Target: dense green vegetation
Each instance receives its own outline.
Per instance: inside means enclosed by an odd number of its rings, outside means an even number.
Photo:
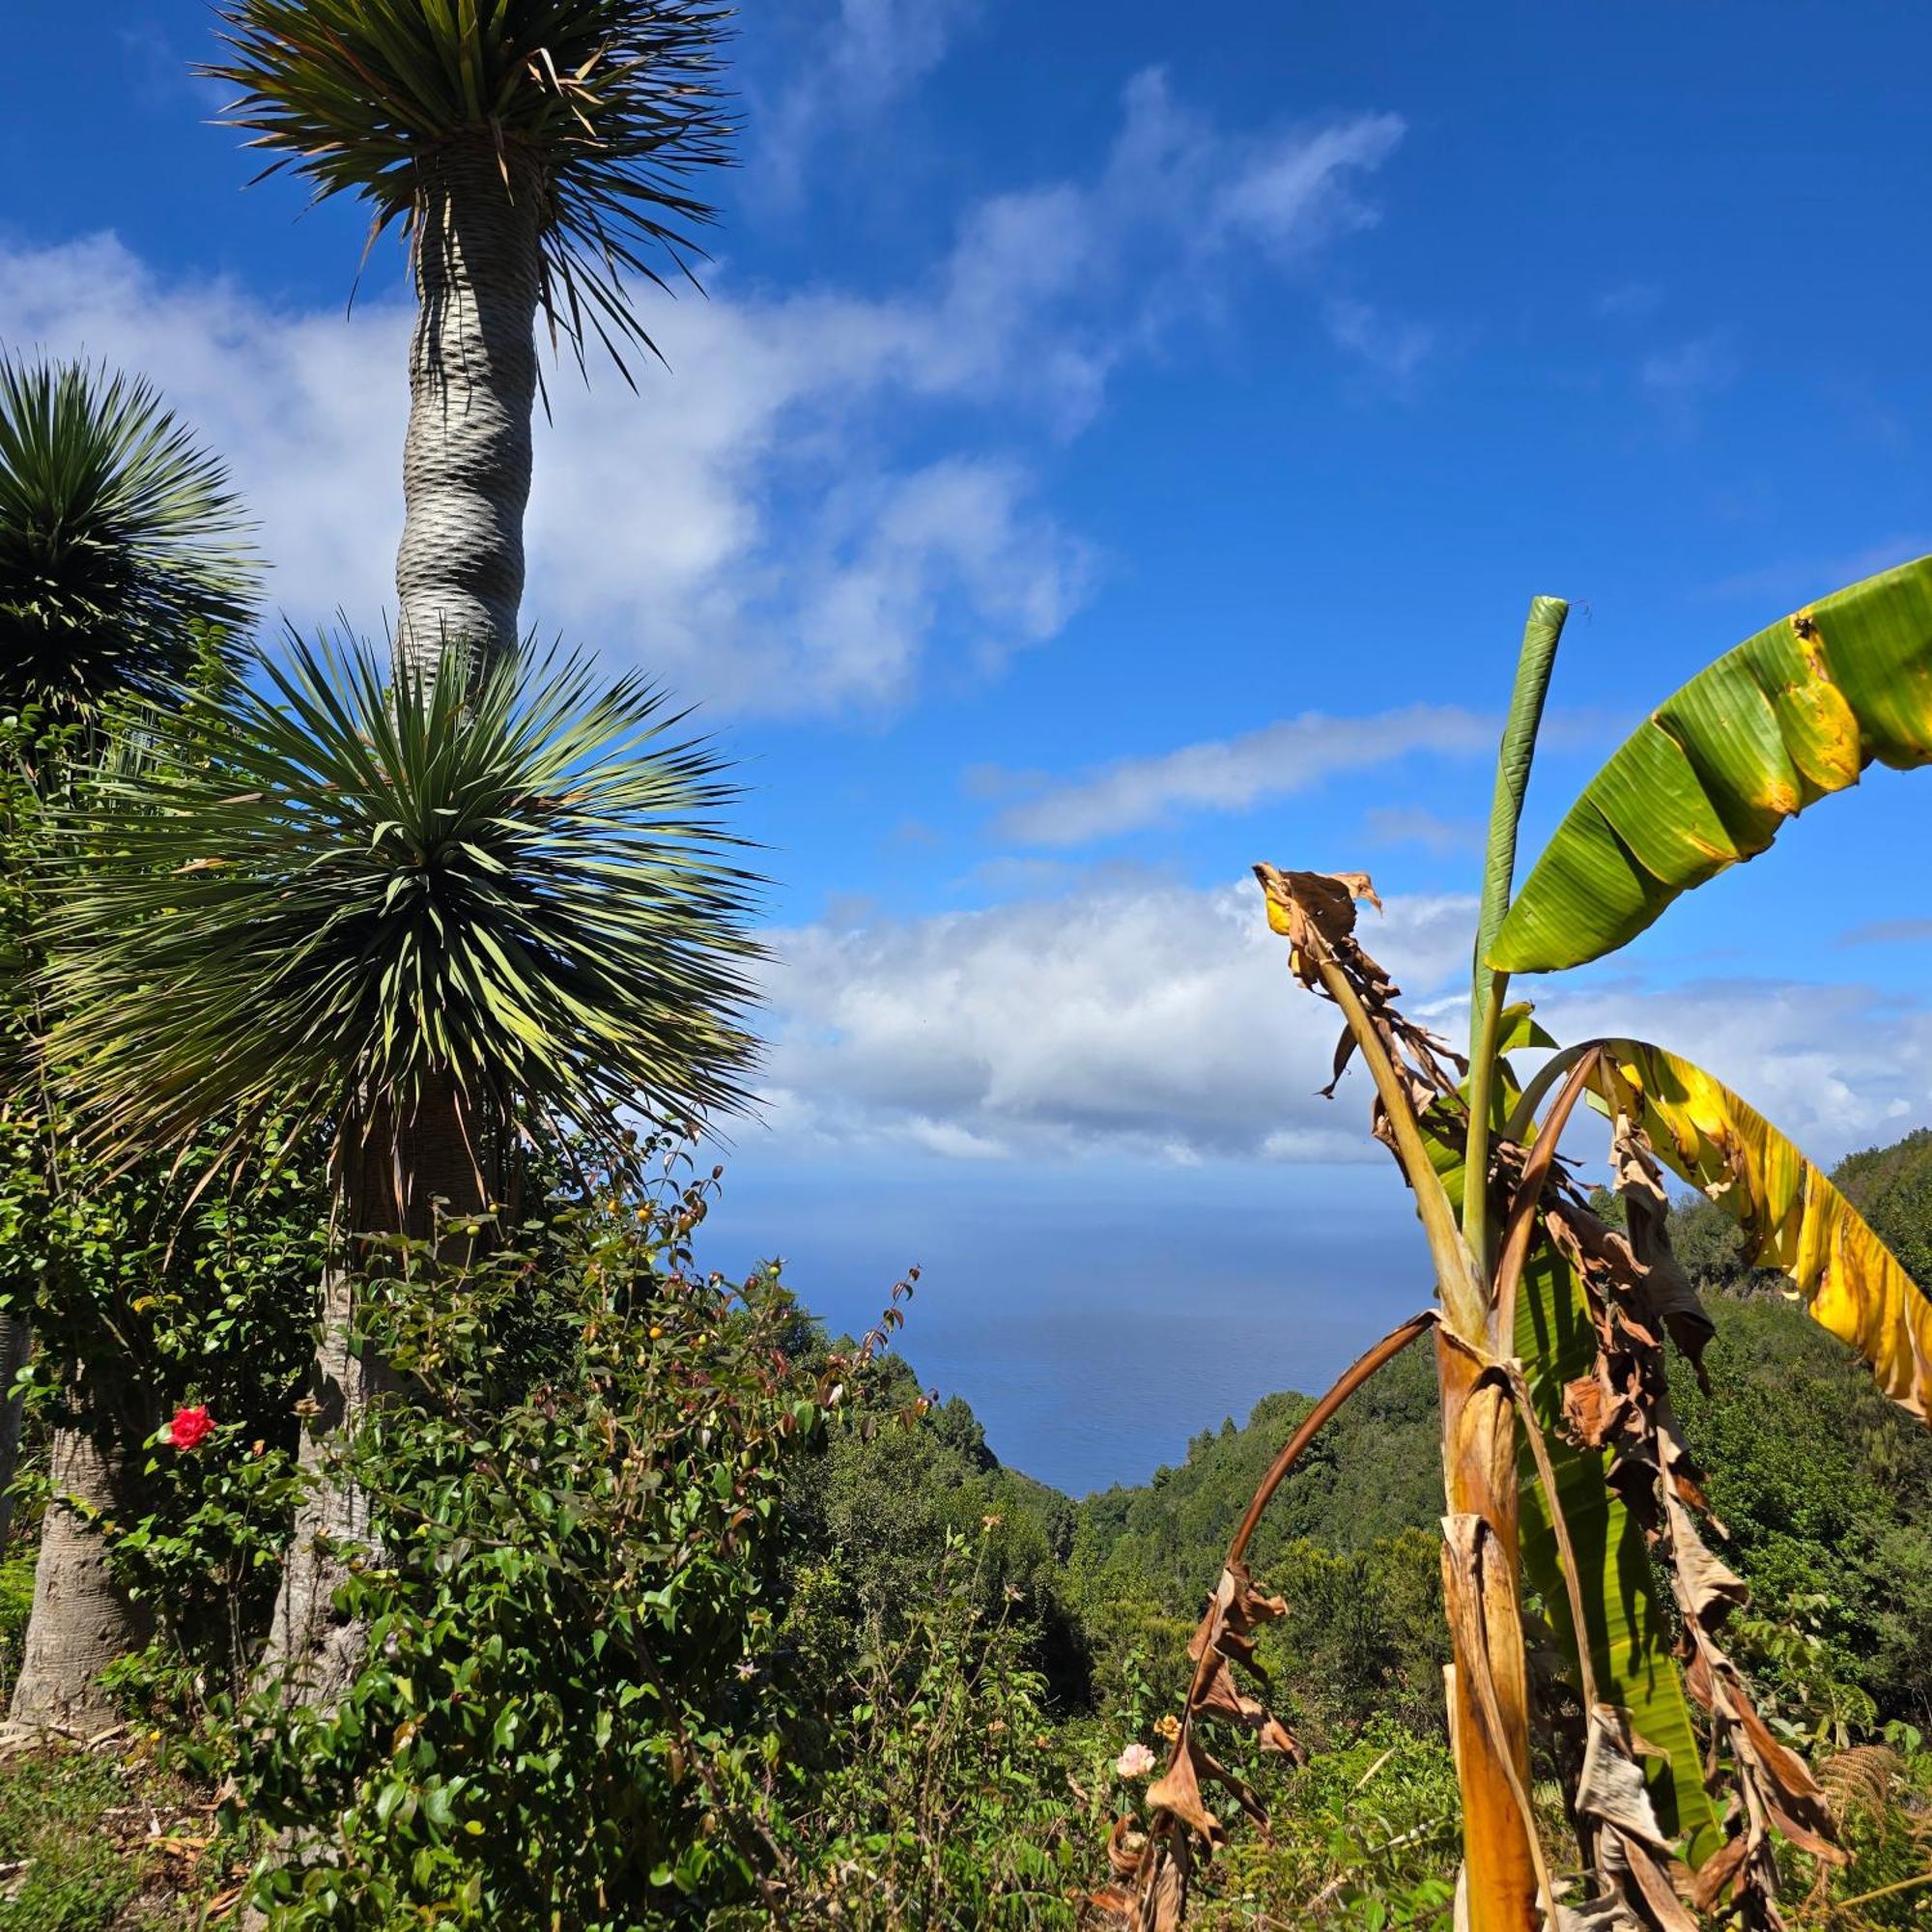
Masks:
[[[432,1396],[418,1426],[357,1446],[395,1556],[353,1586],[377,1640],[345,1709],[325,1721],[241,1696],[223,1580],[274,1468],[226,1421],[203,1447],[149,1459],[146,1516],[119,1527],[116,1561],[169,1614],[116,1681],[138,1729],[93,1757],[15,1756],[0,1772],[0,1857],[38,1876],[0,1902],[0,1928],[174,1923],[184,1901],[230,1895],[268,1831],[310,1805],[320,1777],[344,1824],[340,1851],[279,1882],[288,1923],[353,1926],[534,1917],[566,1896],[582,1925],[797,1924],[1072,1926],[1113,1816],[1131,1813],[1145,1777],[1116,1768],[1127,1747],[1155,1747],[1184,1686],[1184,1646],[1234,1520],[1310,1398],[1284,1392],[1195,1437],[1181,1464],[1077,1502],[1001,1464],[964,1400],[924,1404],[913,1367],[883,1341],[828,1340],[768,1272],[731,1291],[695,1271],[681,1226],[711,1190],[689,1181],[617,1214],[539,1223],[476,1264],[454,1299],[400,1274],[379,1299],[382,1343]],[[1685,1372],[1671,1390],[1755,1602],[1732,1632],[1776,1729],[1844,1771],[1857,1859],[1831,1888],[1844,1897],[1913,1873],[1932,1701],[1932,1440],[1874,1392],[1863,1367],[1739,1263],[1702,1207],[1678,1207],[1675,1227],[1717,1323],[1706,1392]],[[1262,1637],[1279,1710],[1311,1755],[1303,1770],[1257,1757],[1245,1767],[1276,1819],[1271,1839],[1238,1830],[1198,1897],[1203,1924],[1296,1915],[1318,1896],[1344,1922],[1444,1922],[1458,1847],[1455,1783],[1443,1735],[1434,1375],[1414,1350],[1341,1411],[1267,1514],[1252,1550],[1257,1573],[1291,1607]],[[1846,1163],[1906,1249],[1931,1135]],[[156,1804],[199,1818],[190,1852],[165,1855],[104,1825]],[[26,1616],[24,1554],[6,1567],[9,1645]],[[235,1321],[234,1308],[185,1302],[171,1331]],[[1861,1909],[1882,1923],[1913,1911],[1909,1891]],[[197,1780],[229,1779],[217,1821]]]
[[[1187,1638],[1234,1520],[1310,1398],[1280,1393],[1194,1438],[1181,1464],[1077,1502],[1001,1464],[963,1399],[925,1406],[906,1359],[824,1337],[770,1275],[724,1293],[690,1271],[665,1223],[624,1214],[503,1249],[468,1281],[460,1317],[400,1281],[385,1304],[386,1344],[440,1391],[431,1427],[365,1447],[368,1482],[412,1519],[408,1556],[357,1584],[380,1643],[345,1715],[319,1730],[228,1694],[219,1592],[196,1585],[231,1560],[251,1458],[238,1429],[151,1466],[150,1516],[122,1534],[129,1574],[162,1577],[173,1612],[150,1652],[120,1678],[145,1739],[134,1760],[15,1758],[0,1776],[0,1861],[33,1859],[34,1885],[0,1904],[0,1926],[109,1926],[128,1899],[171,1923],[177,1900],[229,1891],[268,1825],[327,1776],[356,1862],[310,1871],[299,1923],[384,1926],[435,1908],[458,1923],[542,1905],[517,1889],[565,1856],[586,1875],[578,1922],[761,1924],[776,1906],[803,1924],[1073,1925],[1079,1889],[1096,1881],[1106,1825],[1140,1788],[1113,1764],[1178,1705]],[[1932,1690],[1932,1441],[1873,1392],[1863,1368],[1707,1236],[1707,1208],[1676,1210],[1717,1323],[1707,1395],[1688,1376],[1672,1390],[1755,1603],[1735,1633],[1776,1727],[1819,1752],[1894,1745],[1856,1775],[1882,1783],[1888,1819],[1834,1888],[1843,1896],[1909,1873]],[[1435,1378],[1412,1350],[1339,1413],[1262,1524],[1254,1566],[1291,1608],[1263,1637],[1281,1713],[1312,1754],[1306,1769],[1249,1766],[1277,1819],[1272,1842],[1240,1831],[1208,1876],[1202,1923],[1295,1913],[1320,1893],[1343,1921],[1443,1920],[1457,1854],[1455,1786],[1442,1733]],[[86,1828],[130,1799],[190,1807],[195,1770],[237,1776],[216,1843],[190,1860]],[[717,1551],[662,1605],[648,1550],[696,1536]],[[1932,1136],[1847,1163],[1847,1179],[1918,1175]],[[641,1457],[689,1483],[629,1492],[593,1474]],[[617,1831],[646,1787],[647,1837]],[[611,1429],[636,1447],[610,1463]]]
[[[1863,1736],[1893,1719],[1932,1730],[1932,1684],[1923,1651],[1932,1624],[1932,1439],[1874,1392],[1863,1367],[1776,1293],[1753,1289],[1741,1269],[1708,1297],[1719,1333],[1707,1359],[1709,1394],[1684,1370],[1671,1391],[1719,1516],[1732,1532],[1726,1554],[1751,1584],[1758,1613],[1749,1624],[1780,1709],[1821,1723],[1831,1703],[1850,1692]],[[1255,1568],[1291,1601],[1287,1675],[1323,1711],[1361,1717],[1393,1704],[1426,1724],[1440,1720],[1433,1672],[1442,1660],[1434,1525],[1439,1508],[1431,1463],[1438,1421],[1434,1378],[1426,1358],[1411,1351],[1343,1410],[1265,1520],[1255,1545]],[[1306,1397],[1278,1395],[1260,1403],[1246,1425],[1196,1436],[1180,1468],[1159,1471],[1149,1487],[1104,1492],[1083,1503],[1069,1570],[1088,1602],[1127,1600],[1191,1624],[1204,1578],[1217,1568],[1229,1530],[1280,1442],[1309,1406]],[[1804,1634],[1803,1654],[1772,1639],[1774,1630]]]

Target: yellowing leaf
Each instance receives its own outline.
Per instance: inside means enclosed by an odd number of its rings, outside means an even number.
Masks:
[[[1540,972],[1582,964],[1619,947],[1651,924],[1678,895],[1769,847],[1783,822],[1822,797],[1852,785],[1873,760],[1903,770],[1932,762],[1932,558],[1922,558],[1835,593],[1761,632],[1715,662],[1659,706],[1617,751],[1574,804],[1520,891],[1490,951],[1490,964],[1509,972]]]
[[[1720,1206],[1750,1238],[1752,1262],[1785,1269],[1814,1321],[1862,1354],[1883,1392],[1924,1421],[1932,1405],[1932,1301],[1820,1169],[1755,1110],[1695,1065],[1645,1043],[1612,1039],[1602,1044],[1641,1103],[1640,1122],[1658,1153],[1677,1174]]]

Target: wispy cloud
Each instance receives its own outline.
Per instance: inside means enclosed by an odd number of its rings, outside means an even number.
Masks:
[[[1484,828],[1474,820],[1452,820],[1425,808],[1372,808],[1365,816],[1365,827],[1372,839],[1382,844],[1417,847],[1441,856],[1482,851],[1485,843]]]
[[[1702,593],[1709,601],[1748,601],[1759,604],[1781,604],[1790,609],[1932,552],[1932,537],[1923,532],[1896,536],[1880,543],[1834,554],[1792,557],[1732,574],[1708,585]]]
[[[1714,331],[1650,352],[1637,364],[1636,382],[1639,392],[1650,401],[1665,427],[1681,435],[1694,431],[1703,407],[1733,384],[1738,375],[1738,361],[1725,334]]]
[[[1324,307],[1324,321],[1331,339],[1399,389],[1407,386],[1437,349],[1436,332],[1428,326],[1388,313],[1363,300],[1335,297]]]
[[[1645,390],[1665,398],[1688,399],[1726,387],[1736,378],[1736,359],[1721,335],[1712,332],[1647,355],[1638,366],[1638,382]]]
[[[1645,321],[1662,307],[1663,298],[1662,291],[1654,284],[1638,280],[1634,280],[1611,286],[1597,297],[1593,305],[1599,316],[1617,321]]]
[[[980,0],[838,0],[805,37],[789,79],[756,117],[769,185],[785,199],[796,199],[804,189],[804,176],[813,145],[835,125],[866,121],[908,94],[939,66],[956,39],[983,12]]]
[[[1867,923],[1851,928],[1839,935],[1834,943],[1841,947],[1882,946],[1932,941],[1932,919],[1903,918]]]
[[[1355,719],[1309,712],[1233,738],[1203,741],[1156,755],[1123,759],[1009,807],[997,821],[997,834],[1026,843],[1073,846],[1154,823],[1179,810],[1243,810],[1263,801],[1305,791],[1339,774],[1370,768],[1419,753],[1459,758],[1492,753],[1497,726],[1493,718],[1454,706],[1417,704]]]
[[[552,383],[554,419],[541,424],[530,519],[530,620],[649,666],[684,693],[737,711],[805,715],[889,711],[917,699],[941,666],[948,679],[992,676],[1012,653],[1050,640],[1091,593],[1101,559],[1044,506],[1031,445],[1076,433],[1105,406],[1111,382],[1244,277],[1294,269],[1330,240],[1375,221],[1361,185],[1402,138],[1396,117],[1371,114],[1311,128],[1231,132],[1177,101],[1158,71],[1126,86],[1118,136],[1092,173],[977,202],[962,212],[953,247],[895,293],[858,295],[834,287],[773,295],[716,272],[711,300],[657,305],[650,324],[675,373],[644,371],[637,398],[607,377],[589,394],[566,373]],[[158,273],[109,234],[51,248],[0,250],[0,343],[103,356],[155,377],[183,414],[227,455],[261,522],[276,599],[306,626],[344,607],[367,630],[379,628],[400,520],[399,466],[409,310],[397,299],[366,301],[346,326],[338,309],[291,309],[226,278]]]

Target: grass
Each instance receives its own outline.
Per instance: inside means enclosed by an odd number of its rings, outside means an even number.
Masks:
[[[31,1547],[0,1561],[0,1700],[10,1696],[31,1606],[36,1556]]]
[[[57,1748],[21,1750],[0,1760],[0,1932],[133,1932],[185,1924],[206,1890],[198,1865],[209,1830],[209,1804],[182,1782],[141,1756]]]
[[[155,1932],[194,1922],[195,1909],[210,1889],[198,1855],[209,1833],[209,1803],[137,1747],[124,1752],[57,1747],[17,1749],[0,1756],[0,1932]],[[0,1714],[11,1691],[31,1603],[35,1559],[31,1536],[0,1564]]]
[[[0,1767],[0,1927],[6,1932],[103,1932],[130,1922],[123,1915],[143,1889],[142,1861],[125,1851],[104,1814],[127,1803],[128,1794],[120,1767],[112,1759],[76,1752],[18,1754]]]

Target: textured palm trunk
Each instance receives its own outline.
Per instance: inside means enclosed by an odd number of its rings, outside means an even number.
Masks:
[[[0,1554],[4,1552],[10,1538],[15,1504],[13,1486],[16,1475],[24,1414],[24,1393],[14,1387],[31,1350],[31,1324],[25,1313],[0,1312]]]
[[[541,184],[531,169],[511,163],[508,182],[495,153],[461,145],[424,164],[417,195],[413,260],[419,306],[410,363],[412,405],[404,455],[405,526],[397,561],[399,614],[396,660],[422,680],[433,680],[445,642],[464,646],[473,668],[515,647],[525,571],[523,526],[531,475],[531,433],[537,371],[534,328],[540,280]]]
[[[445,643],[466,648],[472,668],[516,646],[516,612],[524,595],[524,509],[529,498],[529,433],[537,390],[537,302],[541,185],[530,169],[511,167],[508,186],[496,156],[478,147],[453,147],[422,167],[415,233],[415,335],[410,346],[410,432],[402,449],[403,543],[396,554],[396,661],[422,680],[433,680]]]
[[[301,1465],[315,1478],[296,1523],[262,1668],[289,1702],[327,1709],[339,1699],[359,1667],[364,1633],[333,1601],[349,1577],[349,1548],[373,1547],[368,1497],[345,1473],[326,1466],[379,1403],[399,1393],[400,1383],[385,1360],[366,1343],[354,1349],[356,1313],[356,1235],[434,1235],[439,1201],[450,1215],[480,1214],[488,1205],[478,1155],[461,1096],[446,1087],[425,1097],[412,1118],[392,1123],[379,1119],[359,1145],[346,1150],[338,1181],[350,1234],[345,1255],[328,1268],[322,1289],[322,1324],[300,1453]]]
[[[85,1736],[112,1726],[117,1713],[99,1681],[108,1663],[145,1643],[150,1630],[145,1615],[115,1583],[107,1563],[101,1520],[125,1521],[138,1510],[132,1464],[142,1431],[99,1390],[89,1390],[84,1370],[72,1391],[86,1426],[59,1427],[52,1437],[50,1463],[52,1492],[43,1520],[31,1610],[9,1717],[14,1725],[56,1728]]]
[[[1530,1787],[1529,1702],[1519,1588],[1519,1531],[1515,1413],[1509,1393],[1469,1351],[1439,1331],[1436,1342],[1446,1506],[1443,1575],[1454,1662],[1448,1676],[1450,1727],[1463,1804],[1466,1921],[1470,1932],[1531,1932],[1541,1918],[1538,1858],[1526,1810]]]
[[[333,1705],[354,1676],[359,1656],[359,1632],[332,1604],[349,1572],[343,1548],[368,1545],[368,1506],[361,1489],[344,1475],[325,1470],[325,1460],[354,1432],[391,1383],[384,1365],[365,1350],[359,1356],[351,1350],[355,1307],[354,1267],[339,1262],[328,1266],[322,1285],[321,1332],[307,1398],[314,1406],[304,1424],[298,1460],[311,1484],[296,1521],[264,1662],[265,1671],[279,1682],[289,1701]]]

